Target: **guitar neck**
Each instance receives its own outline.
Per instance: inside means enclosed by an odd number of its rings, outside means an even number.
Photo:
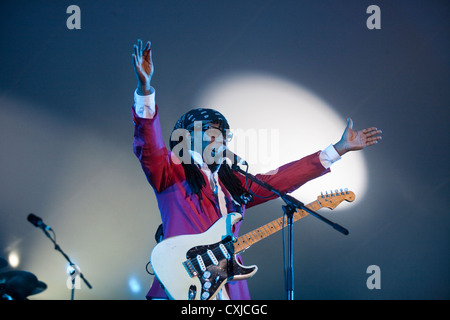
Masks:
[[[247,233],[239,237],[234,243],[234,251],[236,254],[243,251],[252,245],[283,229],[283,216],[266,224],[261,227]],[[294,214],[293,219],[293,223],[307,216],[309,213],[303,210],[297,210]],[[305,206],[308,208],[315,211],[320,210],[318,209],[323,208],[317,200]],[[287,217],[285,217],[284,226],[285,228],[287,225]]]

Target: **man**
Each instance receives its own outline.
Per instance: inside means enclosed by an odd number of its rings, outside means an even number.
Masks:
[[[155,102],[155,90],[150,86],[154,70],[150,41],[143,47],[143,42],[139,39],[132,56],[134,69],[137,79],[137,87],[134,95],[135,101],[132,111],[135,128],[133,147],[144,172],[156,195],[162,219],[163,239],[184,234],[196,234],[204,232],[220,218],[230,212],[240,212],[243,216],[246,209],[277,197],[258,185],[249,183],[250,191],[243,176],[233,171],[223,158],[229,138],[229,125],[223,114],[211,109],[194,109],[183,115],[176,123],[170,142],[171,151],[167,150],[162,138],[159,119],[158,108]],[[351,150],[359,150],[376,143],[382,138],[378,135],[382,132],[374,127],[355,132],[350,118],[341,139],[334,145],[296,161],[287,164],[279,168],[272,174],[260,174],[255,176],[284,193],[292,192],[303,184],[330,171],[329,167],[343,155]],[[221,299],[250,299],[247,283],[242,280],[228,282],[217,296]],[[156,277],[147,295],[147,299],[167,299],[167,295]],[[237,238],[241,221],[233,225],[233,234]],[[242,258],[236,257],[240,263]]]

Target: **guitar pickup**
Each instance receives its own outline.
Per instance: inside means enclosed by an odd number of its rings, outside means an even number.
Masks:
[[[213,264],[217,266],[219,263],[217,259],[212,251],[208,249],[207,252],[207,253]]]
[[[206,269],[206,268],[205,264],[201,255],[197,255],[197,257],[196,257],[201,270],[201,271],[205,271]]]
[[[226,259],[229,260],[231,257],[228,251],[223,243],[222,242],[219,246],[220,249]]]

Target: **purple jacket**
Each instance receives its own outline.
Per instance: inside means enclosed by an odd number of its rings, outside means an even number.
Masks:
[[[222,217],[217,201],[210,187],[204,187],[201,191],[204,200],[199,201],[197,195],[191,195],[190,188],[186,181],[184,171],[182,166],[173,162],[171,158],[171,152],[166,148],[162,136],[158,112],[158,107],[156,107],[156,113],[153,119],[144,119],[137,116],[132,108],[133,119],[135,126],[133,149],[141,164],[145,174],[156,195],[163,226],[164,238],[185,234],[196,234],[204,232]],[[298,160],[279,167],[275,174],[267,175],[259,174],[255,176],[270,184],[275,188],[283,192],[292,192],[305,183],[330,171],[323,167],[319,159],[320,151]],[[227,282],[228,293],[231,300],[249,300],[250,296],[246,280]],[[155,298],[167,298],[156,277],[146,297],[150,299]],[[238,211],[221,181],[219,182],[226,196],[227,212],[233,212]],[[275,194],[269,198],[263,199],[257,197],[244,208],[242,213],[243,217],[246,209],[275,198]],[[256,184],[251,186],[253,192],[262,196],[268,196],[272,194]],[[242,220],[234,225],[233,233],[237,238]],[[235,172],[239,179],[244,182],[244,177]],[[237,260],[242,264],[242,259],[238,255]]]

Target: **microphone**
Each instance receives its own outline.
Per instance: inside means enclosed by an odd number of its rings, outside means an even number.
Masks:
[[[248,163],[243,159],[237,155],[232,152],[232,151],[227,148],[225,151],[225,157],[231,160],[231,164],[234,165],[243,165],[248,166]]]
[[[48,226],[44,223],[43,222],[41,218],[37,216],[32,213],[30,213],[27,218],[27,220],[31,223],[36,227],[38,227],[44,230],[52,230],[52,228]]]

